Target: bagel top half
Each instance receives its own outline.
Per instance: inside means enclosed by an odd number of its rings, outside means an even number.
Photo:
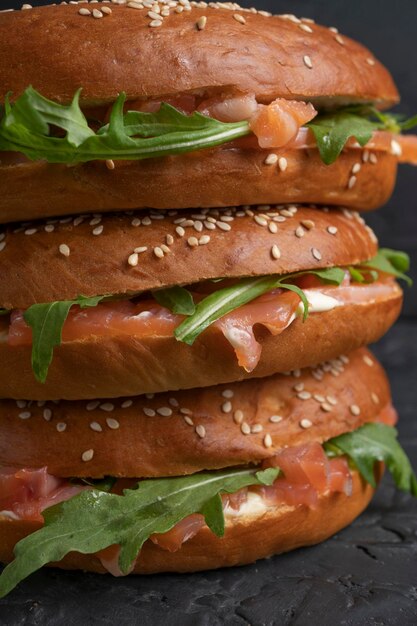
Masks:
[[[6,12],[0,15],[0,102],[10,90],[15,98],[31,84],[46,97],[64,103],[70,103],[76,90],[82,87],[81,104],[86,107],[113,102],[120,92],[125,92],[129,100],[152,98],[187,92],[196,93],[216,93],[237,90],[244,93],[253,93],[259,102],[267,103],[278,97],[309,100],[320,105],[334,105],[372,101],[385,108],[398,101],[398,93],[389,73],[365,47],[331,29],[291,15],[272,16],[262,11],[241,8],[235,3],[181,2],[154,2],[151,8],[141,2],[111,4],[97,3],[90,7],[87,3],[40,7],[24,11]],[[93,14],[94,9],[101,12],[102,7],[107,11],[97,20]]]

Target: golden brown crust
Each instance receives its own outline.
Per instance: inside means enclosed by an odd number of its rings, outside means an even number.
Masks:
[[[393,283],[391,295],[375,302],[342,306],[326,312],[311,314],[304,324],[298,317],[282,334],[274,337],[264,328],[255,333],[262,346],[262,354],[258,366],[249,374],[239,366],[233,348],[215,327],[210,327],[191,346],[175,340],[174,336],[162,336],[143,338],[128,335],[90,338],[65,343],[57,348],[45,384],[36,383],[31,367],[31,347],[9,347],[5,341],[0,342],[0,398],[28,398],[38,400],[65,399],[69,400],[129,396],[170,390],[203,387],[251,378],[257,378],[317,364],[378,340],[396,320],[401,309],[402,295],[400,288]]]
[[[319,543],[348,525],[365,509],[372,497],[374,490],[360,478],[357,472],[353,472],[353,492],[351,496],[340,494],[323,495],[319,497],[318,505],[315,509],[300,505],[296,507],[282,506],[270,509],[262,517],[238,517],[228,518],[224,539],[216,537],[206,526],[194,537],[185,543],[179,551],[171,553],[158,547],[150,541],[145,542],[133,572],[141,575],[162,572],[189,572],[250,563],[258,559],[285,552],[303,546]],[[39,524],[0,518],[0,561],[8,562],[13,559],[12,551],[15,544],[21,539],[39,528]],[[101,573],[106,572],[96,555],[84,555],[73,552],[66,556],[57,566],[66,569],[79,569]]]
[[[397,157],[385,152],[377,152],[377,159],[363,163],[364,150],[350,149],[343,152],[334,164],[328,166],[323,163],[317,150],[290,150],[272,151],[279,157],[284,156],[287,162],[287,169],[282,172],[277,164],[272,166],[264,163],[271,151],[262,150],[222,148],[166,158],[132,162],[115,162],[115,169],[110,171],[102,161],[72,166],[48,164],[44,162],[31,162],[8,166],[0,161],[0,223],[37,219],[44,217],[88,212],[92,209],[105,212],[117,210],[150,207],[159,209],[222,206],[235,206],[249,204],[311,203],[352,207],[361,211],[375,209],[387,202],[394,187],[397,169]],[[352,186],[352,170],[359,162],[362,170],[354,175],[357,182]]]
[[[347,211],[306,208],[262,208],[244,211],[233,209],[226,211],[211,210],[204,215],[197,210],[172,215],[155,212],[152,220],[144,213],[89,217],[79,224],[80,219],[69,218],[69,223],[46,225],[54,232],[45,232],[45,222],[6,228],[0,253],[0,305],[7,309],[26,308],[35,303],[72,299],[82,296],[131,294],[177,284],[188,284],[212,278],[250,276],[289,273],[301,270],[356,264],[375,256],[377,248],[376,238],[358,215]],[[148,248],[138,254],[136,267],[129,265],[128,260],[136,248]],[[156,249],[169,245],[162,259],[155,255]],[[271,253],[275,244],[282,255],[276,260]],[[62,245],[68,246],[68,256],[59,251]],[[337,233],[327,231],[328,227],[337,227]]]
[[[122,477],[147,477],[190,474],[198,471],[260,462],[272,456],[283,446],[294,446],[313,441],[322,442],[381,417],[381,411],[390,405],[389,385],[384,371],[368,350],[362,349],[317,368],[286,376],[282,375],[214,387],[156,395],[153,399],[142,396],[128,400],[124,398],[115,401],[42,403],[26,403],[4,400],[0,402],[0,465],[15,467],[48,467],[48,472],[56,476],[97,478],[107,475]],[[82,453],[94,449],[94,457],[88,462],[82,461]],[[272,445],[267,448],[268,434],[272,439]]]
[[[78,88],[83,87],[82,102],[88,104],[113,101],[123,90],[129,99],[164,96],[179,93],[237,89],[242,92],[255,94],[260,101],[269,101],[277,97],[318,100],[330,98],[345,102],[376,101],[385,106],[398,101],[398,93],[389,72],[361,45],[328,29],[308,22],[298,23],[282,17],[267,17],[242,10],[207,7],[196,7],[178,14],[173,8],[160,27],[151,28],[147,9],[134,10],[124,6],[111,6],[112,14],[101,19],[79,15],[79,6],[68,5],[36,8],[20,12],[0,14],[0,101],[11,90],[17,97],[30,83],[45,96],[63,102],[69,102]],[[202,15],[207,17],[206,27],[200,31],[196,23]],[[235,18],[236,13],[244,17],[244,25]]]

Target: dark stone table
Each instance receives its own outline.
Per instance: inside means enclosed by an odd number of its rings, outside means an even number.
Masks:
[[[395,491],[389,478],[385,478],[371,506],[354,524],[323,544],[259,562],[251,566],[191,575],[165,575],[117,579],[107,576],[45,570],[34,575],[0,603],[0,624],[10,626],[26,625],[83,626],[92,624],[126,626],[137,624],[144,626],[200,626],[233,625],[240,626],[310,626],[415,625],[417,621],[417,500]],[[397,325],[375,350],[387,368],[392,381],[394,397],[401,416],[400,428],[402,442],[412,460],[417,461],[417,387],[415,374],[417,370],[417,321],[404,320]]]

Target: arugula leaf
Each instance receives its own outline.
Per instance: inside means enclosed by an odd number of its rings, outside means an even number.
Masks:
[[[59,104],[45,98],[30,86],[13,104],[7,96],[3,118],[0,122],[0,150],[19,151],[32,160],[44,159],[51,163],[69,163],[111,159],[120,160],[131,160],[152,158],[183,153],[216,146],[250,134],[249,122],[224,123],[196,112],[191,115],[186,115],[169,105],[164,103],[157,113],[128,112],[124,115],[125,94],[121,93],[113,105],[109,123],[101,127],[97,133],[91,129],[79,105],[80,90],[76,93],[72,102],[69,106]],[[66,132],[64,137],[51,136],[51,126]]]
[[[196,305],[195,313],[181,323],[174,332],[176,339],[192,345],[197,337],[210,325],[214,322],[237,308],[274,289],[279,288],[295,291],[303,303],[305,320],[308,314],[308,302],[303,291],[297,286],[286,282],[294,278],[309,274],[317,275],[324,281],[335,284],[340,284],[344,277],[344,270],[337,268],[330,268],[316,271],[312,270],[281,276],[271,276],[243,279],[234,285],[219,290],[209,295]]]
[[[408,286],[412,286],[412,279],[404,273],[409,270],[410,264],[409,256],[404,252],[394,250],[386,248],[381,248],[375,257],[369,261],[362,264],[362,267],[368,267],[388,274],[404,280]]]
[[[392,475],[396,485],[400,490],[406,491],[417,497],[417,479],[414,473],[409,460],[397,439],[397,430],[393,427],[378,423],[369,423],[352,432],[343,434],[330,440],[323,445],[330,456],[337,456],[345,454],[352,460],[366,481],[376,488],[374,466],[377,461],[383,461]]]
[[[176,314],[191,315],[195,312],[195,305],[192,294],[187,289],[177,286],[169,288],[156,290],[151,293],[155,299],[160,305],[165,307]]]
[[[2,316],[10,314],[10,310],[6,309],[0,308],[0,316]]]
[[[26,310],[24,314],[24,320],[32,328],[32,369],[37,380],[42,383],[46,381],[48,370],[52,360],[54,348],[60,345],[62,340],[62,329],[71,307],[78,304],[81,308],[94,307],[107,296],[98,296],[87,298],[81,295],[77,299],[66,301],[59,301],[43,304],[37,304],[33,305]]]
[[[86,490],[67,501],[56,505],[43,512],[45,526],[17,543],[14,550],[15,560],[5,568],[0,577],[0,597],[4,596],[26,577],[46,564],[60,560],[72,550],[85,554],[91,554],[115,544],[120,545],[119,567],[126,574],[146,541],[152,534],[167,532],[185,517],[198,512],[203,514],[209,527],[220,537],[224,532],[224,517],[220,499],[220,493],[232,493],[247,486],[261,484],[272,484],[279,474],[278,468],[270,468],[260,473],[253,469],[233,469],[216,472],[208,472],[177,478],[150,479],[141,481],[136,489],[125,490],[123,496],[96,490]]]

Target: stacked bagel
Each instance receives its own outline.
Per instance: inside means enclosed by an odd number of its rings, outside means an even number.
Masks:
[[[6,104],[0,128],[0,415],[0,561],[11,562],[0,579],[0,593],[5,593],[26,575],[45,564],[116,574],[198,570],[240,564],[323,540],[351,522],[367,506],[387,460],[381,441],[391,440],[390,465],[405,463],[393,438],[396,417],[385,372],[365,346],[383,336],[399,316],[403,295],[397,280],[405,268],[404,257],[379,249],[376,237],[358,212],[378,208],[392,193],[398,160],[414,161],[410,144],[388,130],[372,132],[368,139],[351,134],[332,164],[325,164],[314,125],[319,116],[356,115],[361,106],[384,110],[398,101],[398,92],[387,70],[365,48],[335,31],[291,15],[277,16],[227,3],[121,0],[97,3],[80,2],[0,14],[0,100]],[[187,129],[189,145],[173,131],[182,148],[144,158],[127,151],[132,132],[103,147],[100,135],[138,119],[154,125],[143,137],[174,139],[161,126],[174,124],[172,111]],[[218,131],[235,133],[249,119],[247,134],[190,150],[193,120],[204,125],[208,118],[225,125]],[[417,490],[409,465],[398,483],[401,489]],[[81,135],[82,117],[88,121],[84,142],[65,142],[65,132]]]

